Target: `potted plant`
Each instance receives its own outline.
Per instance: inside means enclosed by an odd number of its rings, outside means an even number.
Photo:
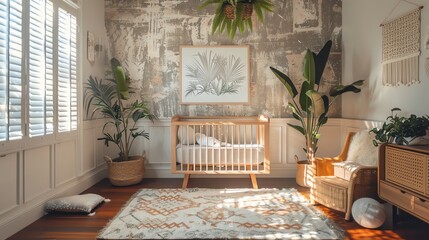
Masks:
[[[222,33],[226,31],[231,39],[233,39],[238,29],[242,34],[248,29],[249,31],[253,31],[253,24],[251,16],[252,16],[253,12],[256,12],[258,18],[261,23],[265,22],[264,21],[264,11],[272,12],[273,4],[271,0],[206,0],[197,8],[202,9],[212,4],[216,4],[217,6],[212,26],[212,34],[217,32]]]
[[[105,158],[108,165],[108,172],[109,178],[112,184],[118,186],[124,186],[138,183],[143,179],[144,165],[144,160],[143,156],[130,156],[130,151],[135,140],[140,137],[149,139],[149,135],[145,130],[141,130],[136,127],[136,123],[141,119],[148,119],[152,121],[155,117],[148,108],[145,102],[139,101],[128,102],[131,93],[128,86],[130,78],[126,76],[125,70],[117,59],[113,58],[111,62],[114,78],[106,81],[96,79],[90,76],[85,88],[85,98],[87,102],[86,108],[88,116],[91,106],[94,106],[91,115],[91,119],[97,111],[108,119],[103,128],[103,133],[104,137],[98,138],[98,140],[103,140],[107,147],[111,142],[119,148],[119,156],[113,159],[107,156]]]
[[[291,97],[287,107],[290,109],[294,118],[299,121],[300,125],[288,124],[288,125],[300,132],[305,138],[306,144],[304,150],[306,154],[306,161],[300,163],[311,164],[317,150],[320,137],[319,129],[328,122],[328,114],[329,108],[338,97],[344,93],[349,92],[357,93],[361,91],[360,86],[364,84],[364,80],[360,80],[345,86],[343,85],[333,86],[328,93],[319,92],[323,74],[330,52],[332,44],[332,40],[328,40],[318,54],[307,49],[304,59],[304,70],[303,75],[305,79],[302,83],[299,92],[293,81],[285,74],[273,67],[270,68],[278,79],[281,81],[288,91]]]
[[[391,115],[386,118],[387,122],[384,122],[380,129],[376,128],[371,129],[370,132],[373,132],[375,134],[375,138],[373,141],[374,146],[377,146],[381,143],[394,143],[400,145],[406,145],[414,143],[417,138],[421,137],[426,136],[426,132],[429,127],[429,118],[426,114],[426,116],[417,117],[416,115],[412,114],[408,117],[398,116],[398,114],[393,112],[400,111],[402,110],[399,108],[392,108],[391,111]]]

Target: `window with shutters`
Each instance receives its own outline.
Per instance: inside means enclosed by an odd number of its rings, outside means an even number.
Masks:
[[[77,56],[78,51],[77,12],[74,6],[70,7],[68,0],[1,0],[0,5],[0,142],[28,138],[32,138],[77,130],[77,77],[78,73]]]

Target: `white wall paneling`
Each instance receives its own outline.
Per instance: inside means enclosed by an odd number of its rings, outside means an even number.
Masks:
[[[19,202],[19,168],[18,170],[19,164],[18,153],[13,153],[9,154],[0,156],[0,191],[2,196],[0,198],[0,215],[12,209],[17,206],[18,206]]]
[[[24,202],[27,202],[49,191],[51,187],[51,146],[45,146],[32,149],[25,150],[24,153]]]
[[[73,139],[72,141],[68,141],[55,144],[55,187],[57,187],[76,177],[76,153],[77,149],[76,143]]]
[[[105,150],[95,148],[100,142],[104,149],[103,143],[96,140],[100,135],[104,120],[95,120],[83,122],[81,138],[76,134],[56,141],[51,137],[51,141],[39,142],[35,145],[31,145],[19,151],[5,152],[0,152],[0,190],[3,195],[0,199],[0,239],[6,238],[42,216],[44,214],[43,205],[48,199],[70,195],[77,194],[88,188],[106,176],[105,164],[94,166],[98,159],[102,160]],[[79,174],[79,166],[82,162],[83,173]],[[84,154],[78,154],[79,148]]]
[[[96,166],[96,155],[97,157],[96,150],[96,141],[90,137],[94,136],[94,133],[95,129],[84,129],[83,133],[82,146],[83,144],[82,157],[82,172],[85,173],[95,168]]]

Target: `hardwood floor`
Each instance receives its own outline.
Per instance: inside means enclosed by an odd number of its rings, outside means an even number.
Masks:
[[[95,239],[98,233],[118,212],[127,201],[138,189],[145,188],[177,188],[181,187],[182,179],[146,179],[140,184],[128,187],[115,187],[110,184],[106,178],[84,192],[85,193],[96,193],[112,200],[111,202],[103,204],[96,209],[96,215],[91,217],[85,215],[61,214],[50,214],[43,217],[11,237],[10,239],[18,240],[29,239]],[[335,221],[338,225],[346,230],[347,235],[346,239],[429,239],[429,225],[413,217],[403,214],[400,215],[394,230],[387,230],[379,229],[373,230],[363,228],[353,221],[345,221],[343,213],[333,211],[320,205],[316,206],[323,211],[326,215]],[[205,188],[252,188],[250,179],[244,178],[231,178],[227,179],[211,178],[190,178],[188,188],[196,187]],[[258,183],[260,188],[296,188],[305,195],[308,196],[308,189],[299,187],[295,182],[295,179],[278,179],[259,178]]]

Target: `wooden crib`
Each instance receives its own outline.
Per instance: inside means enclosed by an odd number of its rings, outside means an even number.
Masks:
[[[186,188],[191,174],[249,174],[253,188],[257,189],[258,187],[255,174],[270,174],[269,146],[269,118],[263,115],[255,117],[229,117],[225,116],[201,117],[196,117],[174,116],[171,121],[171,169],[172,173],[184,174],[184,178],[182,187]]]

